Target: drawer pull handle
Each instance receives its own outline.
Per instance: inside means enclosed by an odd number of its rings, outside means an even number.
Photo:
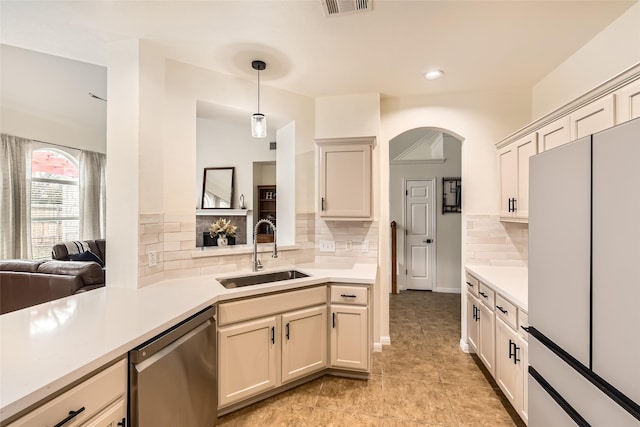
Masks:
[[[471,283],[467,281],[466,284],[471,287],[473,288],[474,285]]]
[[[117,424],[118,427],[126,427],[126,418],[121,418],[123,419],[119,422]]]
[[[290,338],[290,325],[288,322],[286,325],[286,337],[288,341]]]
[[[63,420],[58,423],[53,427],[61,427],[73,419],[85,410],[85,407],[81,407],[81,408],[75,411],[69,411],[69,415]]]
[[[321,210],[324,211],[325,211],[325,199],[323,196],[321,199]]]
[[[496,308],[501,312],[504,314],[506,314],[509,312],[502,307],[497,305],[496,304]]]
[[[341,294],[340,296],[344,298],[355,298],[358,296],[351,294]]]
[[[335,313],[332,313],[332,328],[335,328],[336,324],[336,322]]]
[[[271,330],[271,340],[272,344],[275,344],[275,327],[272,327]]]
[[[485,293],[480,291],[479,293],[482,297],[487,298],[488,298],[488,295]]]
[[[528,327],[521,325],[521,327],[525,332],[529,333],[529,327]]]

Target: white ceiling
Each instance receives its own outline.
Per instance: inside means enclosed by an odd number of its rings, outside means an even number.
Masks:
[[[320,0],[150,1],[0,1],[1,43],[107,66],[106,42],[137,37],[155,41],[165,47],[169,57],[228,74],[255,79],[250,63],[254,58],[267,61],[267,68],[260,76],[263,84],[311,96],[363,93],[380,93],[384,96],[403,96],[532,86],[632,5],[634,1],[527,1],[523,0],[467,1],[373,0],[373,11],[325,18]],[[433,68],[444,69],[446,77],[437,81],[425,81],[421,74]]]

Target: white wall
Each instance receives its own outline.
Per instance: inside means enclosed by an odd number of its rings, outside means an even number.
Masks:
[[[18,136],[71,147],[104,153],[106,152],[106,102],[92,98],[87,94],[90,92],[102,97],[106,97],[107,85],[107,69],[103,67],[6,45],[0,45],[0,132]]]
[[[628,68],[640,62],[640,2],[637,2],[622,15],[535,85],[532,91],[532,114],[531,121],[535,120],[580,96],[607,80]]]
[[[254,183],[253,174],[253,162],[276,161],[276,151],[269,149],[269,141],[275,140],[275,134],[265,139],[257,139],[250,136],[249,120],[246,121],[245,126],[227,121],[213,119],[197,118],[196,125],[196,169],[195,206],[201,208],[202,194],[202,183],[204,167],[234,167],[234,193],[233,208],[239,208],[239,196],[244,193],[246,209],[254,210],[253,201]]]
[[[442,214],[442,177],[461,177],[461,165],[462,145],[459,140],[448,135],[443,138],[445,163],[400,163],[391,163],[390,168],[390,190],[389,194],[390,214],[390,219],[395,220],[398,225],[398,264],[399,268],[398,281],[398,289],[406,289],[405,282],[406,276],[404,272],[406,268],[406,263],[404,255],[404,231],[406,227],[404,214],[403,179],[408,178],[421,179],[436,178],[436,191],[435,195],[436,207],[436,281],[434,290],[447,291],[459,291],[461,285],[460,281],[461,259],[462,249],[461,245],[462,215],[457,213]],[[463,188],[466,183],[462,181]]]

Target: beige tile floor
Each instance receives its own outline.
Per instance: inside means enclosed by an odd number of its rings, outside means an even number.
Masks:
[[[404,291],[399,295],[390,295],[390,332],[392,345],[384,347],[382,352],[373,354],[373,375],[369,381],[357,380],[326,376],[284,393],[222,417],[218,421],[220,426],[394,426],[524,426],[478,359],[461,351],[459,347],[460,327],[460,295],[413,291]]]

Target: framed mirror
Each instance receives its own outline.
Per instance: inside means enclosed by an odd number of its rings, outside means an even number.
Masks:
[[[234,167],[213,167],[209,168],[204,168],[202,201],[201,205],[202,209],[231,209],[233,200]]]

